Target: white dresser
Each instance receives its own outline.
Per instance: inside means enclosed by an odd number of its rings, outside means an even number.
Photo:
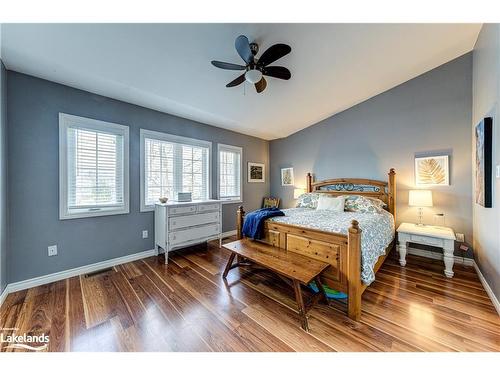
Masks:
[[[158,255],[163,250],[165,253],[165,263],[168,263],[168,254],[170,251],[215,239],[219,239],[220,244],[222,233],[222,202],[219,200],[206,200],[202,201],[180,202],[169,202],[164,204],[158,203],[155,206],[155,248]]]

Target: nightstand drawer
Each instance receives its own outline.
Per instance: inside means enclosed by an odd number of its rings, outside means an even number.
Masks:
[[[409,242],[413,242],[421,244],[425,244],[438,247],[443,247],[444,243],[442,239],[412,234],[410,238]]]

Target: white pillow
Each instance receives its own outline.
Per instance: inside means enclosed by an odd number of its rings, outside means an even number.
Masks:
[[[323,194],[319,197],[317,208],[317,210],[329,210],[337,212],[343,212],[344,210],[344,198],[343,196],[333,197]]]

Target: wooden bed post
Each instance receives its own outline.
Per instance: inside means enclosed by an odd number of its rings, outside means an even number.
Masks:
[[[389,212],[393,215],[395,223],[396,221],[396,173],[394,168],[391,168],[388,175],[388,204]]]
[[[243,206],[239,206],[237,212],[237,224],[236,222],[237,238],[238,240],[243,238],[243,234],[242,233],[244,218],[245,212]]]
[[[361,313],[361,297],[362,293],[361,282],[361,230],[358,221],[352,220],[351,225],[348,230],[348,317],[359,322]]]
[[[307,193],[311,193],[312,191],[312,177],[311,173],[307,173],[306,180],[306,191]]]

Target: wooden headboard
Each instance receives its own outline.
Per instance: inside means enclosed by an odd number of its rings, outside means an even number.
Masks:
[[[387,204],[387,210],[396,218],[396,190],[395,171],[392,167],[388,174],[388,182],[376,180],[355,178],[344,178],[324,180],[324,181],[313,182],[313,177],[311,173],[307,173],[307,192],[323,193],[337,196],[342,195],[358,195],[377,198],[381,200]]]

